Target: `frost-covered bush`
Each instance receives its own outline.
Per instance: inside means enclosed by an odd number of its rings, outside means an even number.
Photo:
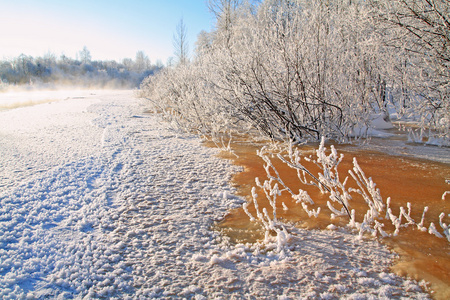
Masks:
[[[246,124],[239,119],[239,114],[230,106],[219,98],[209,86],[213,84],[209,81],[213,76],[212,72],[205,69],[201,63],[194,63],[189,65],[184,64],[174,68],[169,68],[165,69],[155,76],[151,76],[145,79],[141,85],[141,96],[145,97],[152,101],[156,109],[178,128],[183,130],[211,136],[232,131],[241,131],[246,129]]]
[[[274,139],[288,138],[296,141],[319,140],[323,136],[340,142],[367,136],[371,132],[373,114],[383,115],[387,121],[394,107],[400,119],[414,120],[427,134],[429,143],[444,145],[449,138],[448,63],[442,53],[421,51],[421,56],[407,46],[416,44],[412,36],[395,27],[390,17],[405,9],[400,4],[390,6],[389,2],[359,1],[284,1],[266,0],[258,3],[243,1],[212,1],[217,22],[216,29],[209,33],[203,32],[197,42],[196,57],[189,64],[181,64],[144,83],[141,90],[164,111],[170,111],[172,117],[185,128],[202,132],[224,133],[232,130],[253,128],[255,133]],[[442,57],[439,64],[431,65],[437,56]],[[444,12],[448,9],[448,4],[440,4]],[[388,41],[399,41],[394,44]]]
[[[204,39],[203,45],[199,45],[197,58],[192,64],[179,66],[145,82],[142,87],[148,97],[159,104],[164,112],[168,109],[175,113],[178,118],[194,129],[205,128],[213,124],[221,130],[226,129],[237,122],[243,127],[251,126],[268,138],[281,138],[287,135],[296,140],[317,140],[323,135],[340,140],[346,139],[355,125],[368,122],[370,114],[374,109],[369,103],[379,96],[370,89],[377,84],[379,78],[373,75],[374,71],[364,67],[368,60],[364,61],[364,50],[356,40],[350,47],[348,38],[356,28],[344,28],[342,15],[352,16],[356,13],[350,8],[336,7],[334,14],[324,4],[293,1],[291,5],[267,1],[256,7],[242,6],[233,10],[229,26],[221,26],[214,32],[212,39]]]
[[[450,3],[445,0],[394,0],[390,1],[370,1],[376,26],[376,31],[380,38],[380,45],[388,50],[387,55],[383,59],[387,62],[380,67],[393,91],[393,103],[396,107],[397,112],[405,119],[415,121],[421,128],[413,141],[421,141],[424,137],[429,144],[449,145],[450,133],[450,49]]]

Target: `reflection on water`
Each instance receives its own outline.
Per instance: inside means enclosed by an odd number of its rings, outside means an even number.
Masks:
[[[442,234],[442,230],[439,225],[439,214],[445,212],[444,223],[450,224],[450,195],[446,200],[442,200],[442,195],[450,186],[444,180],[450,178],[450,166],[446,164],[398,156],[392,156],[377,152],[366,151],[350,146],[341,146],[336,149],[345,156],[339,167],[340,175],[344,177],[352,166],[352,158],[356,157],[360,166],[367,176],[372,178],[381,192],[383,199],[391,197],[391,208],[394,215],[399,215],[400,207],[407,209],[407,202],[411,203],[411,217],[419,224],[425,206],[429,207],[424,224],[428,228],[432,221]],[[440,299],[450,299],[450,243],[444,238],[438,238],[426,232],[421,232],[415,226],[401,229],[399,235],[380,239],[401,256],[392,268],[393,272],[419,280],[423,279],[432,283],[433,297]],[[273,163],[287,186],[296,191],[300,188],[307,191],[316,204],[309,208],[322,207],[318,218],[309,218],[299,204],[295,204],[287,193],[283,193],[277,200],[277,217],[293,222],[299,227],[324,229],[330,224],[345,226],[348,222],[348,216],[330,219],[331,211],[325,206],[329,196],[321,193],[317,187],[301,185],[295,172],[276,158],[272,158]],[[244,142],[238,142],[232,146],[239,158],[222,153],[225,158],[232,159],[236,165],[244,166],[244,171],[235,175],[232,180],[240,195],[250,200],[251,189],[255,184],[255,177],[259,177],[262,183],[266,178],[262,159],[255,154],[260,147]],[[255,223],[251,223],[242,208],[231,211],[217,227],[234,242],[254,242],[265,237],[262,231]],[[353,192],[350,206],[357,211],[356,218],[360,223],[367,208],[361,197]],[[269,204],[263,202],[263,192],[259,190],[258,205],[271,211]],[[390,222],[385,222],[385,232],[393,233],[395,229]],[[313,149],[304,147],[306,157],[313,153]],[[307,168],[316,171],[313,164],[307,165],[303,162]],[[255,215],[253,205],[249,205],[249,211]],[[289,209],[283,210],[282,201]]]

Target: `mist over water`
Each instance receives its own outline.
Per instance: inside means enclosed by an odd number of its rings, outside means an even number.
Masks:
[[[71,91],[80,90],[90,90],[115,89],[128,90],[138,88],[144,79],[156,73],[163,68],[162,64],[153,65],[143,51],[137,51],[135,60],[128,58],[121,62],[111,61],[92,61],[89,50],[85,47],[80,53],[80,59],[72,59],[63,55],[58,58],[51,53],[43,57],[34,57],[23,54],[18,57],[7,60],[0,60],[0,110],[49,101],[45,92],[52,91],[51,96],[61,97],[54,91],[67,90]]]
[[[44,85],[40,86],[13,86],[0,92],[0,111],[12,109],[21,107],[53,102],[69,99],[80,98],[80,99],[90,95],[104,93],[112,90],[119,89],[125,90],[133,89],[130,87],[122,87],[118,85],[111,84],[111,85],[103,87],[91,88],[79,86],[61,85],[61,86],[49,88]]]
[[[34,91],[9,91],[0,93],[0,110],[4,110],[43,103],[61,100],[65,99],[71,95],[77,94],[77,92],[80,93],[80,91],[58,90],[50,91],[52,90],[38,90]]]

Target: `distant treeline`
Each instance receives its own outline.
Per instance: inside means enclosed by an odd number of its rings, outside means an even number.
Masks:
[[[129,58],[123,59],[122,62],[110,61],[95,61],[91,60],[91,56],[89,51],[86,47],[78,54],[76,60],[63,55],[58,58],[53,54],[49,53],[41,57],[34,57],[23,54],[15,58],[6,60],[0,60],[0,89],[5,89],[14,86],[37,86],[42,87],[71,86],[105,88],[131,88],[138,87],[143,79],[155,73],[162,68],[162,64],[152,65],[149,59],[142,51],[138,51],[134,60]]]

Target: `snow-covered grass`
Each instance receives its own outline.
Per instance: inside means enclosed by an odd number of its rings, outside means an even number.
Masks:
[[[171,130],[158,116],[142,113],[148,108],[146,100],[134,98],[132,91],[111,91],[70,98],[63,101],[0,112],[0,299],[37,298],[183,298],[196,299],[226,298],[291,299],[339,298],[360,299],[401,297],[428,298],[417,283],[387,272],[387,268],[396,256],[376,241],[362,240],[340,229],[327,231],[309,231],[291,228],[283,257],[257,245],[230,245],[225,237],[212,230],[213,222],[223,217],[229,209],[243,204],[227,181],[233,172],[239,171],[227,161],[215,157],[217,150],[203,147],[199,138]]]

